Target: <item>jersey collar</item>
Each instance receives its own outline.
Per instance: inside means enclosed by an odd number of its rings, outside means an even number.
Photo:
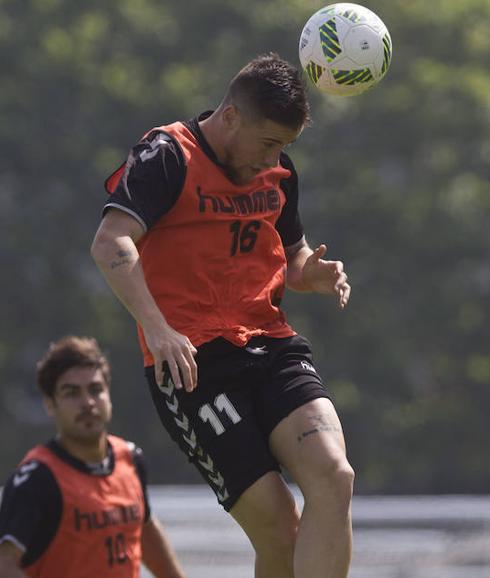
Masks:
[[[57,440],[53,438],[46,445],[56,456],[76,469],[84,473],[96,476],[105,476],[109,475],[113,472],[115,462],[113,448],[108,440],[108,452],[106,457],[102,462],[92,463],[83,462],[69,453],[66,449],[61,446]]]

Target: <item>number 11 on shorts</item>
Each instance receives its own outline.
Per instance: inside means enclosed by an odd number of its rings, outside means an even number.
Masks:
[[[241,421],[241,417],[225,393],[221,393],[214,399],[214,406],[219,413],[225,414],[234,425]],[[198,414],[204,423],[209,422],[218,436],[225,432],[225,427],[217,414],[213,409],[210,404],[204,404],[199,410]]]

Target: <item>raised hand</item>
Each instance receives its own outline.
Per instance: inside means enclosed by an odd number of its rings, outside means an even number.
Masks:
[[[351,288],[347,281],[348,277],[344,271],[343,263],[340,261],[329,261],[321,259],[327,251],[327,246],[321,243],[306,260],[303,267],[303,280],[305,285],[311,290],[318,293],[338,295],[339,300],[338,303],[342,310],[347,304],[350,296]]]

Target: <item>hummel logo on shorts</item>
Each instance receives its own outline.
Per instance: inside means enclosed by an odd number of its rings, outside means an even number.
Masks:
[[[301,365],[303,369],[316,373],[316,371],[314,367],[309,363],[305,361],[301,361]]]

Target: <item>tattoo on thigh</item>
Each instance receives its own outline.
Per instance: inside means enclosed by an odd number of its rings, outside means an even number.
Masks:
[[[300,442],[307,437],[313,434],[324,432],[340,432],[341,428],[336,423],[330,423],[326,415],[319,414],[319,415],[310,416],[309,420],[311,421],[313,427],[311,429],[304,431],[297,437],[297,441]]]

